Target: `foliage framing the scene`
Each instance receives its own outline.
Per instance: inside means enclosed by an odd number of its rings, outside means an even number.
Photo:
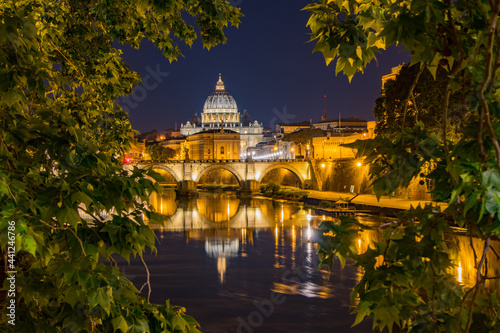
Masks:
[[[373,242],[365,253],[358,253],[351,243],[362,225],[351,219],[342,219],[341,224],[323,223],[320,228],[323,235],[319,243],[323,264],[331,265],[336,255],[344,262],[346,257],[354,258],[357,266],[362,268],[363,276],[351,295],[357,315],[355,325],[367,317],[373,318],[373,328],[414,332],[493,332],[499,330],[500,310],[496,290],[487,289],[487,281],[500,278],[487,271],[487,255],[491,252],[490,241],[500,236],[500,120],[500,86],[498,77],[500,65],[499,1],[440,0],[388,1],[320,0],[305,7],[311,14],[308,24],[312,32],[311,40],[316,43],[315,50],[323,53],[327,64],[336,58],[336,73],[342,71],[350,80],[357,71],[362,71],[374,59],[377,52],[395,44],[411,52],[411,65],[419,65],[420,72],[429,71],[434,78],[439,65],[448,72],[441,109],[441,129],[438,135],[431,133],[420,121],[412,128],[405,127],[403,120],[399,131],[391,135],[353,144],[370,168],[374,191],[379,199],[384,193],[390,196],[400,186],[405,186],[425,168],[433,171],[427,176],[435,181],[433,200],[448,204],[442,213],[435,205],[416,208],[402,213],[395,222],[383,226],[379,241]],[[460,285],[451,273],[458,263],[452,261],[452,251],[445,235],[454,231],[451,227],[461,227],[468,237],[478,239],[483,243],[482,251],[474,251],[475,281],[469,286]],[[469,78],[472,89],[468,123],[461,128],[459,141],[451,141],[447,126],[450,109],[450,95],[464,87],[459,74]],[[418,79],[418,74],[407,93],[403,117]],[[498,261],[498,253],[492,253]]]
[[[229,25],[239,25],[240,11],[226,1],[178,0],[170,1],[62,0],[28,1],[2,1],[0,6],[0,244],[5,268],[12,261],[16,266],[16,326],[8,324],[7,311],[3,310],[0,331],[34,332],[198,332],[198,324],[180,308],[169,304],[155,305],[149,303],[150,288],[143,286],[149,298],[138,297],[139,291],[118,269],[113,254],[129,260],[132,255],[142,257],[147,247],[155,251],[155,236],[144,220],[161,223],[162,219],[148,204],[149,195],[161,189],[151,179],[160,179],[152,170],[142,171],[135,168],[125,172],[120,159],[130,146],[131,127],[126,113],[115,102],[117,97],[129,94],[141,78],[122,62],[120,50],[113,47],[112,41],[138,48],[143,39],[153,42],[171,62],[181,54],[177,42],[193,43],[197,36],[195,29],[184,18],[191,17],[198,27],[204,47],[208,48],[227,41],[223,29]],[[8,246],[15,245],[16,257],[6,263]],[[6,237],[14,224],[15,240]],[[8,301],[3,292],[2,301]]]
[[[419,64],[412,66],[404,65],[400,67],[399,71],[394,80],[389,80],[384,83],[381,96],[376,99],[373,113],[377,120],[376,134],[392,134],[401,130],[403,118],[405,122],[404,127],[414,127],[418,122],[422,122],[426,128],[438,133],[441,131],[442,114],[441,110],[444,100],[449,79],[448,73],[442,66],[438,66],[435,79],[428,70],[420,72]],[[468,96],[474,92],[470,90],[468,80],[460,77],[460,81],[463,82],[464,87],[451,94],[449,102],[449,110],[447,117],[449,124],[448,131],[460,130],[466,122],[468,107]],[[412,87],[418,74],[418,80],[412,91],[410,102],[407,101],[408,93]],[[403,112],[406,105],[406,113]]]

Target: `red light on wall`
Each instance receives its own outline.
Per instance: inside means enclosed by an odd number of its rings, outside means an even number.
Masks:
[[[122,163],[129,164],[133,161],[132,160],[129,156],[125,156],[123,161],[124,162]]]

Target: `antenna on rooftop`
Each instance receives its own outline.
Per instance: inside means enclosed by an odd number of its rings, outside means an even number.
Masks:
[[[323,112],[323,114],[321,118],[321,121],[326,121],[328,120],[327,111],[327,102],[326,97],[328,96],[324,95]]]

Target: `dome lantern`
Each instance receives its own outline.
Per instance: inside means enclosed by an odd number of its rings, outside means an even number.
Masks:
[[[219,73],[219,79],[216,85],[216,91],[221,90],[225,90],[225,87],[223,81],[221,79],[221,73]]]

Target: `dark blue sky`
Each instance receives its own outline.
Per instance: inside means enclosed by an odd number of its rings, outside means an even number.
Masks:
[[[244,16],[239,28],[231,27],[225,31],[229,41],[224,45],[220,45],[208,51],[202,48],[201,41],[197,40],[191,48],[182,46],[184,57],[170,64],[153,44],[144,42],[139,50],[123,47],[124,61],[143,77],[150,75],[149,80],[134,91],[134,95],[127,98],[128,103],[121,102],[128,110],[133,128],[142,132],[172,128],[191,119],[195,112],[201,114],[206,97],[213,92],[220,72],[228,92],[235,98],[240,112],[247,108],[252,119],[263,123],[265,127],[270,127],[279,122],[308,120],[319,121],[323,112],[323,95],[327,95],[327,110],[330,117],[337,118],[340,111],[342,118],[352,116],[374,120],[372,113],[374,102],[380,93],[382,76],[390,72],[391,68],[409,60],[408,53],[391,48],[378,56],[378,63],[373,60],[363,74],[356,74],[350,85],[344,74],[335,75],[333,62],[328,68],[321,53],[312,53],[314,43],[308,43],[310,30],[306,26],[309,15],[302,8],[309,3],[305,0],[276,0],[266,1],[244,0],[230,0],[239,3]],[[162,72],[155,77],[148,73],[156,71]]]

